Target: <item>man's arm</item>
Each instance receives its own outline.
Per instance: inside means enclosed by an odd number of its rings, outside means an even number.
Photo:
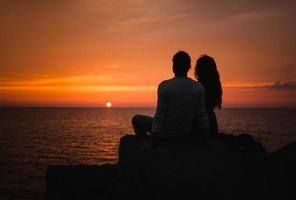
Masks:
[[[155,113],[153,122],[152,127],[152,135],[160,133],[164,131],[164,126],[167,113],[167,107],[168,107],[167,103],[167,98],[165,93],[165,89],[163,83],[163,82],[159,84],[157,94],[158,98],[157,100],[157,104],[156,113]]]
[[[201,129],[202,133],[202,134],[206,140],[209,140],[210,138],[210,131],[209,124],[208,115],[206,111],[205,98],[205,91],[203,87],[201,87],[201,90],[197,105],[196,112],[196,118],[197,122],[196,122]]]

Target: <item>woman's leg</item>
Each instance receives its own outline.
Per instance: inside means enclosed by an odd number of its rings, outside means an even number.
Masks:
[[[149,134],[147,133],[151,133],[152,127],[153,117],[142,115],[135,115],[132,119],[132,123],[135,134],[139,136],[145,136]]]

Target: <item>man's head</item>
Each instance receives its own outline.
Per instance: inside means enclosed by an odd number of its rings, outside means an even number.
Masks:
[[[176,76],[183,76],[187,75],[187,73],[191,67],[191,60],[189,54],[184,51],[178,51],[173,57],[173,71]]]

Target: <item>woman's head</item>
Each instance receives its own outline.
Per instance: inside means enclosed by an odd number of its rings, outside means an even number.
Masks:
[[[203,55],[197,60],[195,70],[195,75],[196,77],[201,83],[204,86],[206,94],[206,103],[208,107],[213,108],[218,107],[220,110],[222,103],[222,89],[218,70],[214,59],[211,57],[207,55]]]

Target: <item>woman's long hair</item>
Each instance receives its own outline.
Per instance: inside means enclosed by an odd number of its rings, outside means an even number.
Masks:
[[[206,98],[206,104],[208,108],[209,109],[213,109],[217,106],[220,110],[222,103],[222,90],[219,73],[214,59],[211,57],[207,55],[203,55],[197,60],[195,70],[195,76],[205,88]]]

